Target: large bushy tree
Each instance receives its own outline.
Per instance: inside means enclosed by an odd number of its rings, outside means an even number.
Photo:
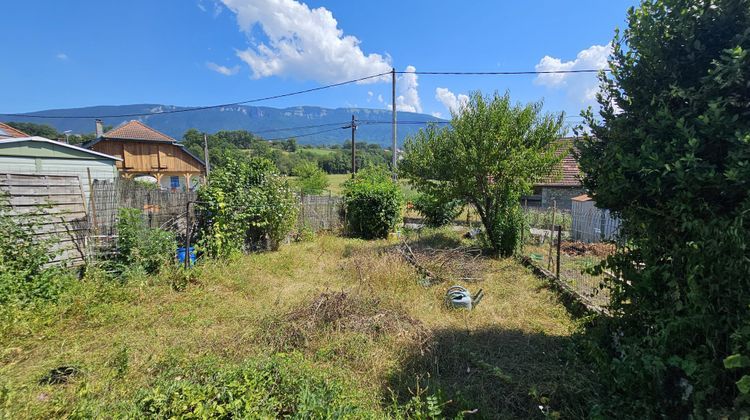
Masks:
[[[597,121],[589,111],[587,121],[592,131],[579,145],[585,186],[592,192],[597,204],[619,213],[628,245],[606,263],[622,276],[609,284],[613,291],[612,308],[616,315],[606,349],[599,355],[609,392],[604,404],[610,414],[632,413],[640,417],[718,416],[730,410],[742,410],[750,383],[748,373],[750,338],[750,162],[750,0],[649,0],[628,12],[628,28],[614,40],[610,76],[602,76],[601,119]]]
[[[551,173],[566,151],[563,143],[557,141],[563,133],[563,115],[542,114],[542,103],[513,104],[508,93],[486,97],[477,92],[472,94],[468,103],[460,112],[454,114],[450,126],[445,128],[431,126],[406,141],[404,161],[400,164],[401,173],[419,190],[443,201],[457,200],[473,205],[481,218],[489,245],[497,253],[504,256],[511,255],[517,247],[522,223],[520,196],[531,192],[534,182]]]

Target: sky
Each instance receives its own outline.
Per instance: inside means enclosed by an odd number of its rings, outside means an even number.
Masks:
[[[301,90],[385,72],[393,67],[400,71],[519,71],[605,68],[615,28],[624,28],[627,9],[637,3],[633,0],[430,1],[426,0],[395,1],[197,0],[60,1],[16,0],[4,2],[0,78],[0,114],[85,106],[148,103],[184,106],[201,106],[233,102]],[[471,91],[510,93],[513,100],[524,102],[543,100],[546,112],[565,112],[573,121],[583,108],[595,104],[596,75],[446,76],[403,74],[397,81],[397,109],[446,118],[459,109]],[[301,106],[390,108],[391,98],[390,79],[373,79],[366,82],[255,104],[280,107]]]

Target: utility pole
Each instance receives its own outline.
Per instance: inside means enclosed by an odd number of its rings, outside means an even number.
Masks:
[[[355,121],[355,117],[352,113],[352,119],[350,127],[351,129],[351,157],[352,179],[356,178],[355,177],[356,169],[356,162],[355,157],[356,153],[355,134],[356,128],[357,126]]]
[[[397,117],[396,102],[396,73],[395,68],[392,68],[391,74],[392,76],[392,162],[393,180],[396,181],[397,179],[397,126],[396,121]]]
[[[210,172],[210,167],[209,156],[207,140],[207,134],[204,133],[204,158],[206,169],[206,176],[207,178]]]

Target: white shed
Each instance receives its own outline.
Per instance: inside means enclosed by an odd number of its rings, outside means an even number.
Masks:
[[[0,139],[0,173],[21,174],[52,175],[78,176],[87,204],[89,199],[89,183],[95,180],[113,182],[118,178],[118,171],[116,167],[116,162],[122,160],[112,156],[38,136]]]
[[[585,194],[571,198],[571,210],[572,222],[571,235],[573,240],[588,242],[588,243],[615,240],[619,233],[620,221],[612,216],[609,210],[597,208],[592,198]]]

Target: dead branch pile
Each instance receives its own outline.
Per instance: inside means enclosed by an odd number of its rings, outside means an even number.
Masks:
[[[431,285],[448,281],[453,282],[457,281],[474,282],[482,280],[482,275],[486,270],[487,266],[486,262],[481,256],[481,250],[467,247],[443,248],[433,248],[416,246],[412,247],[404,240],[397,249],[404,259],[412,265],[422,277],[426,279]]]
[[[596,243],[586,243],[578,241],[572,242],[564,241],[561,245],[561,252],[570,256],[584,256],[588,255],[600,257],[606,257],[615,253],[615,244],[602,242]]]
[[[411,317],[403,311],[384,307],[378,299],[342,292],[321,292],[317,297],[285,315],[280,324],[275,327],[282,336],[276,337],[282,341],[275,344],[298,348],[304,346],[317,335],[327,332],[336,331],[344,331],[361,333],[376,337],[386,335],[397,336],[416,341],[421,345],[427,340],[428,331],[421,322]]]

